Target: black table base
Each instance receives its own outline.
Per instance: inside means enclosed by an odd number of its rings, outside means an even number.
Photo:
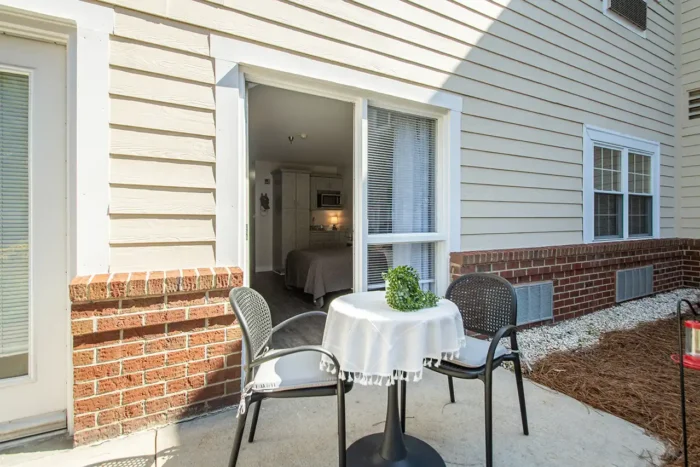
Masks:
[[[408,467],[418,466],[445,467],[445,462],[436,450],[426,443],[419,439],[402,433],[400,424],[398,402],[398,383],[389,386],[385,429],[384,433],[378,433],[361,438],[350,446],[347,451],[347,465],[353,467],[357,466]]]

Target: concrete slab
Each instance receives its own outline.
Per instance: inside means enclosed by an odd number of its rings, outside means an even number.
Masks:
[[[662,443],[646,435],[640,428],[616,417],[595,411],[573,399],[526,381],[526,397],[529,414],[531,436],[522,435],[514,376],[509,371],[499,370],[495,374],[494,393],[494,457],[496,466],[606,466],[645,466],[649,457],[656,458],[664,452]],[[450,405],[446,377],[427,371],[422,382],[410,384],[408,393],[407,432],[433,445],[451,466],[484,466],[483,384],[478,381],[455,381],[456,403]],[[239,467],[266,465],[303,466],[337,466],[337,453],[334,398],[318,399],[274,400],[265,401],[261,411],[255,443],[243,445],[239,461]],[[177,467],[194,465],[225,466],[231,446],[235,424],[233,411],[158,430],[157,438],[158,466]],[[386,407],[386,392],[385,388],[356,386],[348,396],[347,404],[348,432],[348,445],[365,435],[382,431]]]
[[[14,448],[0,452],[0,466],[5,467],[140,467],[155,467],[155,440],[157,432],[153,429],[94,445],[72,448],[72,440],[65,435]]]
[[[514,376],[506,370],[498,370],[494,377],[494,459],[497,466],[532,466],[639,467],[649,465],[648,459],[656,459],[664,452],[662,443],[646,434],[639,428],[613,416],[595,411],[573,399],[526,381],[525,387],[530,423],[530,437],[523,436],[520,422]],[[214,415],[89,447],[70,450],[45,451],[39,458],[30,445],[22,452],[0,453],[0,466],[23,467],[43,465],[132,467],[226,466],[230,450],[235,426],[235,411],[229,410]],[[239,460],[239,467],[278,465],[312,467],[337,465],[336,411],[334,398],[275,400],[264,401],[255,443],[244,443]],[[451,466],[484,466],[483,385],[478,381],[455,381],[456,403],[450,405],[445,377],[426,370],[423,381],[409,385],[407,432],[433,445]],[[363,436],[382,431],[386,406],[386,388],[356,386],[347,399],[348,445]]]

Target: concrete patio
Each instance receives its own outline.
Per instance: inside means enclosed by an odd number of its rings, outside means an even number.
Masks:
[[[526,394],[531,436],[522,436],[514,377],[507,370],[498,370],[494,376],[494,459],[497,466],[617,466],[646,466],[664,452],[663,444],[628,422],[594,410],[572,399],[526,381]],[[99,445],[70,449],[70,441],[64,436],[0,451],[0,467],[60,466],[65,467],[103,466],[108,467],[133,467],[226,466],[235,424],[235,411],[229,410],[210,416],[106,442]],[[238,466],[337,466],[335,403],[333,398],[265,401],[261,412],[256,441],[252,444],[244,443]],[[483,387],[479,381],[455,381],[456,404],[449,404],[446,378],[427,370],[422,381],[409,385],[407,432],[428,442],[440,452],[449,466],[478,466],[484,464],[483,403]],[[347,395],[348,445],[360,437],[383,430],[386,399],[386,388],[357,386]]]

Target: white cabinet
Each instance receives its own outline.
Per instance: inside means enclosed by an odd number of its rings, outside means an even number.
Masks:
[[[310,173],[302,171],[281,169],[273,172],[273,266],[276,271],[285,272],[287,254],[294,249],[308,248],[309,244],[309,206]]]

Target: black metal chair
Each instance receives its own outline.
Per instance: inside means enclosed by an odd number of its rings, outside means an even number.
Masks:
[[[269,398],[286,398],[309,397],[336,395],[338,412],[338,444],[339,466],[346,467],[345,402],[344,396],[352,387],[352,382],[346,383],[337,374],[333,375],[320,369],[321,355],[325,355],[332,360],[336,369],[341,367],[331,352],[317,345],[309,345],[285,349],[270,349],[270,340],[274,333],[293,322],[306,317],[321,316],[325,317],[326,313],[320,311],[303,313],[284,321],[273,328],[271,324],[271,315],[268,305],[262,296],[253,289],[243,287],[232,289],[229,296],[230,302],[241,327],[245,356],[245,367],[246,385],[241,402],[243,409],[239,413],[229,467],[235,467],[240,449],[248,412],[246,407],[255,405],[248,442],[253,442],[259,416],[262,400]]]
[[[485,385],[485,422],[486,466],[491,467],[493,463],[492,404],[492,371],[507,360],[513,362],[524,434],[529,435],[520,358],[516,337],[517,301],[514,288],[508,281],[496,275],[480,273],[475,273],[462,276],[451,283],[446,292],[446,298],[457,305],[462,315],[465,331],[470,331],[493,338],[489,341],[467,335],[465,344],[460,350],[458,358],[451,360],[443,360],[438,367],[434,365],[429,369],[448,376],[450,402],[455,403],[453,378],[470,379],[480,379]],[[406,384],[402,384],[401,405],[402,428],[405,432]],[[500,344],[501,338],[510,337],[511,352]]]

